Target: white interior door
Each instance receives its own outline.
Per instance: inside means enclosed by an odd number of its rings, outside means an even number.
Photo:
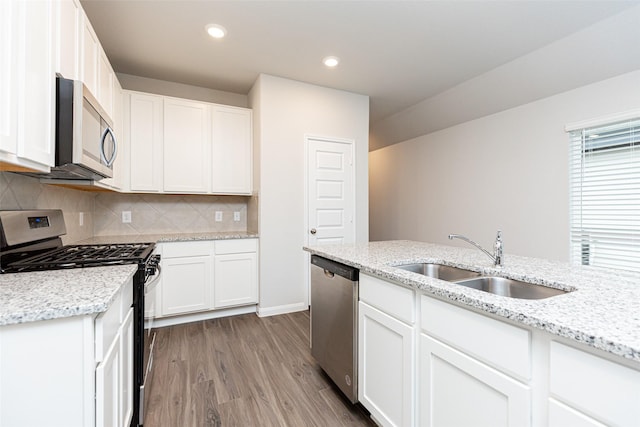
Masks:
[[[353,141],[312,138],[307,138],[308,146],[307,172],[308,218],[308,241],[309,246],[332,244],[355,243],[355,206]]]

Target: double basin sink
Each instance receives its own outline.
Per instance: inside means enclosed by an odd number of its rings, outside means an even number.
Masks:
[[[394,266],[397,268],[431,277],[454,283],[458,285],[467,287],[502,296],[521,299],[542,299],[567,293],[567,291],[549,287],[496,276],[482,276],[480,273],[455,267],[440,264],[428,263],[417,263],[404,265]]]

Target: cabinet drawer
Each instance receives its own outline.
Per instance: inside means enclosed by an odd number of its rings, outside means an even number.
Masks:
[[[361,274],[359,281],[359,299],[364,302],[398,319],[410,324],[413,324],[415,320],[414,305],[414,291],[400,285],[396,285],[374,277],[363,274]]]
[[[180,242],[162,243],[162,259],[181,257],[200,256],[206,256],[210,255],[212,245],[212,241],[200,241],[196,242]]]
[[[531,378],[531,343],[529,331],[508,324],[454,305],[429,297],[421,295],[421,321],[422,329],[427,333],[497,368],[521,379],[527,381]]]
[[[550,347],[550,392],[553,397],[608,425],[640,425],[640,372],[577,349],[552,341]]]
[[[257,252],[257,239],[234,239],[232,240],[220,240],[215,242],[215,251],[216,255],[227,254]]]

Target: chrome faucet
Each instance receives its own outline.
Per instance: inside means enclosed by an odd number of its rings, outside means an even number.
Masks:
[[[477,243],[470,239],[465,236],[458,234],[449,234],[448,237],[451,241],[452,239],[457,238],[467,242],[473,245],[479,249],[492,259],[494,263],[494,266],[503,266],[503,243],[500,229],[497,233],[496,239],[494,243],[494,254],[492,254],[485,249]]]

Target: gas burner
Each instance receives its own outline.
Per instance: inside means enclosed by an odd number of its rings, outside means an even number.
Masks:
[[[18,259],[12,259],[4,263],[2,272],[6,273],[15,272],[41,271],[48,270],[91,267],[138,263],[143,262],[152,254],[155,243],[143,243],[139,244],[117,244],[95,245],[76,245],[64,246],[35,255],[24,252]]]

